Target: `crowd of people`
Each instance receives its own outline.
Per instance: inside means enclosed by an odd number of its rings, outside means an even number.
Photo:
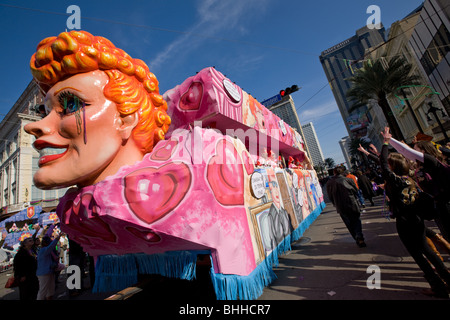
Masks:
[[[369,151],[360,146],[358,150],[377,163],[375,168],[368,168],[367,172],[356,171],[356,177],[341,167],[334,168],[334,176],[327,182],[326,187],[329,199],[333,204],[359,247],[366,247],[360,218],[365,206],[364,199],[368,199],[373,206],[373,196],[384,194],[389,209],[390,217],[395,219],[398,236],[411,256],[423,272],[431,288],[423,293],[442,298],[449,298],[448,292],[450,288],[450,274],[439,252],[434,244],[435,240],[450,252],[450,162],[450,145],[443,146],[435,145],[427,135],[425,139],[414,139],[412,147],[393,138],[388,127],[381,134],[383,138],[383,146],[379,152],[372,144]],[[435,232],[426,226],[425,221],[434,221],[440,233]]]
[[[37,224],[32,227],[37,231],[32,236],[21,241],[19,249],[14,258],[13,266],[14,268],[14,277],[18,282],[20,300],[52,300],[54,295],[60,272],[66,268],[69,264],[76,264],[84,271],[85,255],[80,245],[68,239],[67,235],[61,232],[59,228],[59,224],[56,223],[42,228]],[[79,294],[79,290],[70,291],[71,295]]]

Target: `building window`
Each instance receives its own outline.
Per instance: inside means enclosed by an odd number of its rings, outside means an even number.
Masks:
[[[430,127],[430,125],[427,120],[427,115],[425,110],[428,110],[428,106],[424,103],[421,107],[417,109],[418,111],[419,117],[421,121],[420,121],[424,126],[426,128]]]
[[[14,203],[14,204],[18,203],[17,192],[17,186],[18,174],[17,165],[18,163],[17,158],[12,161],[10,176],[11,175],[10,179],[11,189],[11,196],[10,203]]]
[[[9,204],[8,199],[8,190],[6,187],[3,191],[3,196],[4,204],[5,206]]]
[[[18,202],[16,198],[17,198],[16,182],[13,182],[11,186],[11,199],[10,203],[13,204],[19,203]]]
[[[45,193],[45,198],[46,200],[50,200],[57,199],[57,195],[56,190],[46,190]]]
[[[445,25],[441,25],[438,31],[435,35],[430,44],[424,53],[420,61],[425,70],[429,76],[450,50],[450,45],[449,47],[450,39],[450,34]]]

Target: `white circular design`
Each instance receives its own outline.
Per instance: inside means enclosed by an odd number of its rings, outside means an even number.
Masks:
[[[255,198],[259,199],[263,197],[265,193],[265,183],[264,176],[259,172],[254,172],[251,176],[251,189],[253,194]]]
[[[226,92],[231,99],[235,102],[240,102],[241,100],[241,96],[238,90],[234,84],[229,80],[227,79],[223,79],[223,84]]]

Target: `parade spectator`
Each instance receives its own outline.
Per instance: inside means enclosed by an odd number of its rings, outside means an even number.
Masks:
[[[334,170],[334,176],[327,182],[327,193],[330,200],[336,208],[348,230],[359,247],[365,247],[366,245],[364,239],[360,217],[361,213],[360,208],[358,204],[357,197],[358,190],[353,180],[343,176],[345,169],[341,167],[336,167]]]
[[[375,196],[375,192],[374,192],[372,183],[371,182],[368,177],[364,174],[363,174],[361,170],[356,171],[356,175],[358,179],[358,185],[361,192],[364,198],[370,201],[371,205],[373,206],[375,205],[372,198]]]
[[[364,147],[362,147],[360,143],[359,146],[357,149],[359,151],[363,153],[370,159],[373,161],[378,164],[379,162],[379,153],[375,146],[372,144],[370,144],[370,146],[371,152],[367,151]]]
[[[53,240],[47,235],[42,238],[42,246],[38,253],[37,260],[38,264],[36,274],[39,280],[39,290],[37,298],[39,300],[52,300],[55,290],[55,277],[54,262],[52,257],[52,253],[59,241],[59,235]]]
[[[424,221],[415,213],[414,205],[410,200],[408,192],[415,183],[413,179],[408,176],[409,172],[409,162],[402,154],[394,152],[389,155],[388,146],[392,137],[387,126],[382,134],[384,141],[380,156],[381,167],[385,181],[385,188],[390,200],[389,204],[391,211],[396,219],[396,226],[399,237],[406,248],[417,264],[424,273],[426,278],[432,289],[423,292],[427,294],[443,298],[448,298],[448,294],[446,288],[446,284],[450,286],[450,274],[446,267],[428,244],[427,241]],[[437,275],[433,269],[433,266],[436,268]]]
[[[404,155],[408,159],[416,161],[418,165],[418,170],[416,170],[416,180],[423,191],[433,196],[436,204],[437,213],[434,220],[439,228],[442,235],[447,241],[450,241],[450,212],[449,208],[450,194],[450,167],[441,161],[444,159],[431,142],[427,141],[419,141],[414,145],[414,149],[403,143],[391,138],[390,143],[398,152]]]
[[[39,288],[39,283],[38,279],[36,275],[37,265],[36,257],[33,253],[32,248],[34,244],[34,239],[31,237],[25,239],[20,243],[20,247],[17,253],[14,258],[13,266],[14,270],[14,276],[19,282],[19,292],[20,300],[36,300]]]
[[[60,262],[66,266],[69,264],[67,256],[68,246],[68,239],[66,235],[64,233],[60,238],[59,246],[60,248]]]
[[[32,251],[35,256],[37,256],[38,253],[40,249],[41,245],[41,237],[36,237],[34,240],[33,246],[32,247]]]
[[[32,253],[36,258],[40,247],[40,238],[38,235],[41,228],[39,224],[35,224],[32,228],[36,231],[35,232],[32,236],[33,243],[31,249]]]
[[[427,227],[426,228],[426,235],[429,240],[428,242],[430,246],[441,259],[443,261],[444,261],[439,251],[436,247],[436,243],[437,244],[445,251],[450,254],[450,243],[445,240],[440,234]]]
[[[353,180],[356,186],[357,190],[357,197],[360,204],[363,208],[365,208],[365,204],[364,199],[362,195],[361,191],[358,185],[358,178],[349,171],[347,169],[344,173],[344,176]],[[365,210],[361,211],[364,212],[365,212]]]

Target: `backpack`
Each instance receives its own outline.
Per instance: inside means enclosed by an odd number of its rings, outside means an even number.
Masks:
[[[421,218],[425,220],[434,220],[437,211],[435,202],[433,197],[427,193],[421,190],[421,189],[414,180],[406,176],[402,176],[401,178],[403,182],[403,188],[401,192],[400,199],[403,207],[408,209]]]

